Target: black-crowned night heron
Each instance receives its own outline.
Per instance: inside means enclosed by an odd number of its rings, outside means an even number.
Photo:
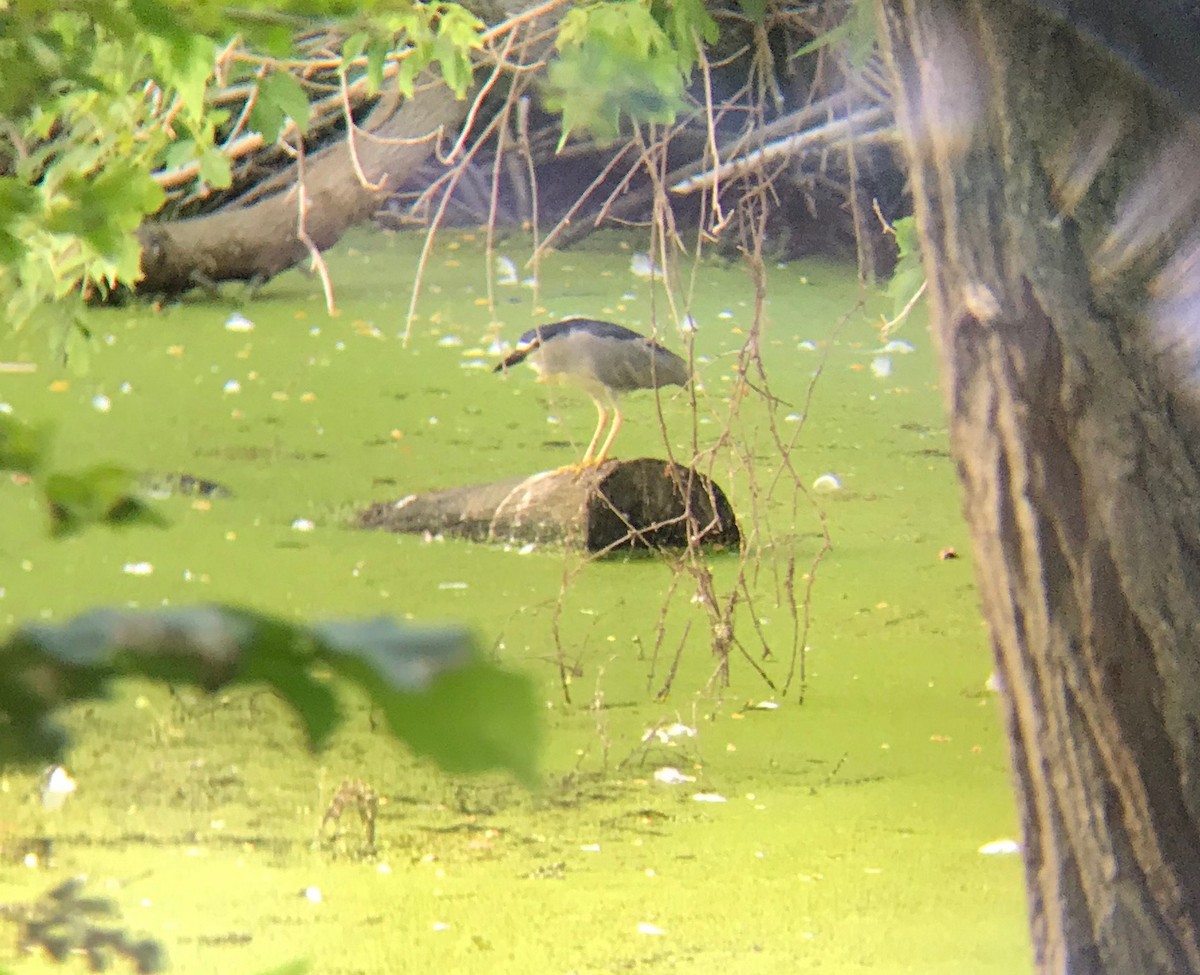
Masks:
[[[622,423],[618,400],[619,394],[641,389],[654,389],[669,385],[684,386],[692,379],[684,359],[644,336],[615,323],[583,318],[571,318],[529,330],[520,337],[517,349],[495,367],[494,372],[500,372],[527,360],[539,374],[538,382],[575,384],[590,395],[598,411],[598,425],[578,468],[603,464]],[[612,426],[597,454],[596,448],[612,411]]]

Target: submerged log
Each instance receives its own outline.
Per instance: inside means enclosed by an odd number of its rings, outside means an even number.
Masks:
[[[722,490],[706,476],[690,468],[664,460],[643,458],[629,461],[613,460],[583,471],[550,471],[488,484],[473,485],[377,503],[359,512],[357,526],[406,533],[442,534],[479,541],[499,541],[520,544],[565,543],[600,555],[619,550],[685,548],[691,543],[731,548],[740,545],[740,533],[732,510]]]

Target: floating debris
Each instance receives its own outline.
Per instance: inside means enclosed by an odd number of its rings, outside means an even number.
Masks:
[[[291,528],[296,531],[305,532],[311,532],[316,528],[315,524],[311,519],[303,518],[296,518],[291,524]]]
[[[827,473],[816,478],[812,485],[812,490],[818,493],[829,493],[837,491],[842,488],[842,483],[836,475],[831,473]]]
[[[437,343],[439,347],[458,347],[464,344],[462,338],[456,335],[445,335]]]
[[[766,710],[770,711],[777,710],[781,707],[778,702],[770,700],[764,700],[748,706],[747,710]]]
[[[107,396],[103,394],[96,394],[91,401],[93,408],[102,413],[107,413],[111,411],[112,405],[111,399]]]
[[[300,892],[302,897],[312,903],[317,904],[323,902],[323,894],[319,887],[314,886],[310,886],[305,888]]]
[[[630,263],[630,270],[635,276],[645,279],[663,279],[664,274],[648,253],[639,252],[632,255]]]
[[[697,778],[685,774],[676,768],[672,767],[664,767],[655,771],[653,777],[655,781],[668,785],[681,784],[695,782]]]
[[[692,796],[693,801],[705,803],[726,803],[728,800],[724,797],[715,793],[697,793]]]
[[[915,347],[910,343],[904,340],[891,340],[876,351],[880,353],[903,354],[910,354],[916,351]]]
[[[680,737],[696,737],[697,730],[678,721],[673,724],[656,726],[647,730],[641,738],[644,743],[655,737],[664,744],[670,744],[673,739]]]
[[[648,922],[640,922],[637,926],[637,933],[649,936],[663,936],[666,934],[665,930],[658,926]]]
[[[679,324],[679,329],[681,333],[694,333],[698,331],[698,323],[692,315],[688,314],[683,317]]]
[[[236,380],[230,379],[223,385],[223,392],[227,394],[237,393],[241,391],[241,384]]]
[[[1020,846],[1018,842],[1011,839],[1000,839],[983,844],[978,851],[981,855],[1011,855],[1020,853]]]
[[[226,330],[233,332],[248,332],[254,330],[255,326],[254,322],[247,318],[239,312],[233,312],[226,321],[224,326]]]
[[[804,340],[797,344],[797,349],[801,351],[816,351],[818,347],[816,343],[811,340]]]
[[[878,356],[871,361],[870,370],[874,377],[879,378],[886,378],[890,376],[892,372],[892,362],[890,358],[885,356]]]
[[[141,576],[151,575],[154,570],[152,563],[148,562],[140,562],[136,563],[127,563],[123,565],[122,570],[125,574]]]
[[[507,256],[497,255],[494,261],[494,265],[497,275],[496,283],[505,286],[515,286],[520,282],[515,262]]]
[[[77,790],[77,784],[62,765],[54,765],[46,770],[40,788],[41,803],[44,809],[53,811],[61,808],[69,796]]]

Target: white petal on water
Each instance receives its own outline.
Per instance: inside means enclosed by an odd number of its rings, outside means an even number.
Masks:
[[[140,562],[136,563],[127,563],[123,565],[122,571],[126,574],[144,576],[152,574],[154,570],[152,563],[148,562]]]
[[[665,930],[654,924],[647,922],[640,922],[637,926],[637,933],[649,936],[662,936],[666,934]]]
[[[438,590],[465,590],[469,588],[468,583],[464,582],[443,582],[438,585]]]
[[[692,796],[693,801],[707,803],[724,803],[728,801],[725,797],[715,793],[697,793]]]
[[[108,396],[102,394],[98,394],[92,398],[91,403],[94,409],[103,413],[107,413],[111,410],[112,404]]]
[[[751,709],[760,710],[778,710],[781,705],[777,702],[769,700],[763,700],[751,706]]]
[[[48,810],[55,810],[61,808],[69,795],[76,791],[77,784],[62,765],[56,765],[50,767],[45,773],[40,791],[42,807]]]
[[[503,255],[496,255],[494,264],[497,275],[496,283],[502,285],[509,286],[518,284],[518,277],[516,263],[510,258]]]
[[[684,774],[679,770],[673,767],[664,767],[655,771],[653,777],[658,782],[670,785],[687,783],[696,781],[695,777]]]
[[[892,362],[890,358],[885,356],[877,356],[872,361],[870,365],[870,370],[875,378],[885,378],[891,375],[892,371]]]
[[[630,270],[636,277],[647,279],[656,278],[663,279],[663,272],[655,263],[649,254],[640,252],[632,255],[630,263]]]
[[[223,387],[223,391],[228,394],[233,393],[237,393],[241,391],[240,383],[236,380],[232,379],[226,382]]]
[[[234,332],[247,332],[252,331],[255,327],[254,323],[239,312],[233,312],[225,322],[225,329]]]
[[[671,724],[652,727],[645,732],[642,737],[643,742],[655,738],[664,744],[670,744],[673,739],[680,737],[695,737],[697,733],[696,729],[679,722]]]
[[[315,528],[315,524],[312,520],[305,518],[296,518],[291,524],[291,529],[302,532],[312,532]]]
[[[818,348],[815,342],[809,340],[805,340],[798,343],[797,350],[810,351],[814,351]]]
[[[842,488],[842,484],[839,478],[835,474],[829,473],[820,476],[813,481],[812,489],[818,493],[829,493],[837,491]]]
[[[1020,845],[1015,841],[1007,838],[989,842],[984,844],[979,848],[978,853],[985,855],[1011,855],[1020,853]]]
[[[447,335],[438,340],[438,346],[443,347],[457,347],[463,344],[462,338],[456,335]]]
[[[881,353],[900,354],[910,354],[916,351],[915,347],[910,343],[904,340],[895,339],[888,342],[877,351]]]

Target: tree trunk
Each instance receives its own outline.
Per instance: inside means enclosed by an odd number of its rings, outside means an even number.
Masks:
[[[367,218],[438,149],[453,143],[470,105],[470,97],[458,100],[432,69],[419,78],[415,98],[404,100],[393,88],[370,113],[352,147],[346,139],[318,151],[304,162],[304,229],[311,244],[321,251],[333,246],[349,228]],[[268,180],[278,189],[248,205],[233,204],[203,216],[145,225],[140,229],[143,277],[136,289],[139,294],[175,296],[198,286],[230,280],[264,282],[310,256],[309,243],[300,237],[300,168],[295,165]],[[469,0],[465,5],[489,24],[529,17],[521,28],[536,34],[561,17],[561,9],[550,8],[533,17],[542,0],[516,0],[505,5],[491,0]],[[533,56],[550,42],[543,37],[526,52]],[[357,156],[366,184],[354,167],[352,155]]]
[[[1105,975],[1200,972],[1200,543],[1197,400],[1178,381],[1200,358],[1175,367],[1150,323],[1164,311],[1162,269],[1196,218],[1195,157],[1171,144],[1190,123],[1116,59],[1021,5],[993,0],[879,0],[881,34],[896,81],[897,106],[922,238],[955,456],[979,567],[978,584],[1001,678],[1024,847],[1036,964],[1041,972]],[[1185,326],[1195,326],[1195,306],[1184,301]]]
[[[319,251],[332,246],[350,227],[372,215],[382,201],[433,152],[438,140],[429,137],[441,130],[452,139],[469,103],[457,99],[443,83],[428,85],[416,97],[401,104],[398,94],[387,95],[367,118],[364,129],[375,138],[358,137],[355,148],[365,177],[375,187],[364,185],[353,167],[350,144],[343,140],[316,153],[304,163],[304,189],[306,198],[305,231]],[[300,191],[295,165],[279,191],[245,207],[232,205],[210,214],[161,224],[148,224],[141,229],[143,279],[137,287],[140,294],[177,295],[205,282],[268,280],[309,257],[309,248],[299,235]]]

